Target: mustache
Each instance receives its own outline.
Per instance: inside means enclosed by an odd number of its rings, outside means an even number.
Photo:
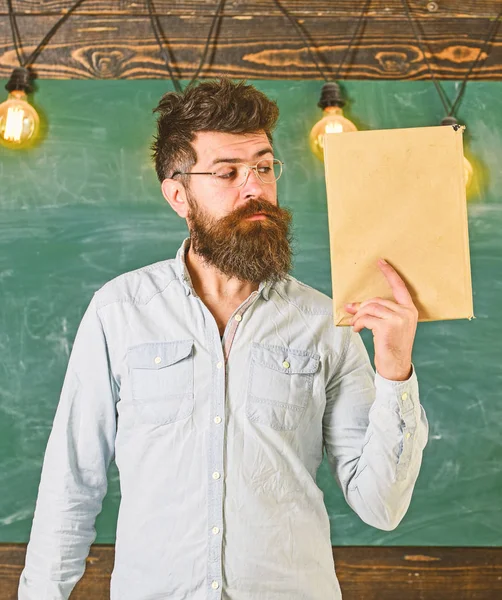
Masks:
[[[268,217],[272,220],[280,219],[284,219],[284,214],[286,210],[271,204],[270,202],[263,199],[251,199],[243,206],[236,209],[221,219],[223,222],[232,224],[237,223],[243,219],[250,217],[258,213],[262,214]]]

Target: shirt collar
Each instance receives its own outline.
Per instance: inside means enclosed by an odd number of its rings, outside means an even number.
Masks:
[[[195,297],[196,295],[186,263],[185,257],[190,245],[190,238],[186,237],[177,252],[175,262],[177,275],[185,290],[186,295],[192,293]],[[257,292],[262,295],[265,300],[269,300],[270,291],[273,285],[270,281],[266,280],[260,283]]]

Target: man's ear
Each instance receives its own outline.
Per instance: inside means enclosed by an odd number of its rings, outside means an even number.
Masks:
[[[189,211],[189,208],[187,200],[186,191],[184,187],[180,182],[173,179],[169,179],[165,178],[161,185],[162,194],[166,200],[177,214],[182,218],[186,219]]]

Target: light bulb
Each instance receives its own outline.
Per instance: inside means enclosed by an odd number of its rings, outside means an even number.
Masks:
[[[39,126],[39,116],[33,107],[28,103],[26,94],[21,91],[13,91],[9,95],[7,100],[0,105],[0,142],[4,145],[10,148],[20,148],[28,146],[36,136]]]
[[[320,160],[324,160],[324,133],[335,133],[352,132],[357,131],[356,126],[350,120],[343,116],[343,112],[341,107],[333,106],[327,106],[323,112],[323,117],[315,124],[310,133],[309,140],[312,151]]]
[[[31,85],[29,79],[30,75],[28,70],[23,68],[16,68],[6,86],[9,92],[8,100],[0,104],[0,143],[8,148],[15,149],[29,146],[35,139],[39,129],[39,117],[36,111],[29,103],[27,97],[27,92],[31,91]]]
[[[340,87],[336,82],[329,82],[323,85],[318,106],[323,109],[323,117],[315,124],[310,133],[309,141],[312,152],[322,161],[324,160],[324,135],[327,133],[340,133],[357,131],[356,126],[349,120],[343,116],[342,108],[345,104]]]

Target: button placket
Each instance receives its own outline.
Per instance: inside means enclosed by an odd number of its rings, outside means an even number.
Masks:
[[[220,357],[221,349],[219,349],[213,371],[214,388],[211,394],[210,413],[210,426],[208,440],[208,474],[209,478],[208,491],[208,521],[211,525],[208,531],[207,574],[212,589],[218,593],[211,592],[211,597],[220,599],[222,591],[222,567],[221,563],[222,549],[222,536],[215,533],[220,531],[220,527],[223,522],[223,489],[224,467],[223,463],[224,447],[224,427],[219,426],[224,420],[225,400],[225,362],[224,357]]]
[[[229,323],[224,335],[223,361],[218,359],[215,365],[216,369],[214,373],[215,388],[211,403],[211,416],[215,425],[211,424],[208,440],[209,447],[208,458],[209,483],[208,492],[208,519],[213,525],[209,531],[207,564],[208,568],[208,576],[212,590],[219,590],[217,597],[221,599],[222,573],[221,556],[222,535],[218,535],[223,525],[223,488],[224,468],[223,464],[224,448],[224,427],[217,427],[224,421],[225,399],[225,392],[226,384],[225,379],[226,371],[225,366],[238,327],[243,318],[243,314],[256,298],[257,294],[253,293],[245,304],[240,307],[238,312]]]

